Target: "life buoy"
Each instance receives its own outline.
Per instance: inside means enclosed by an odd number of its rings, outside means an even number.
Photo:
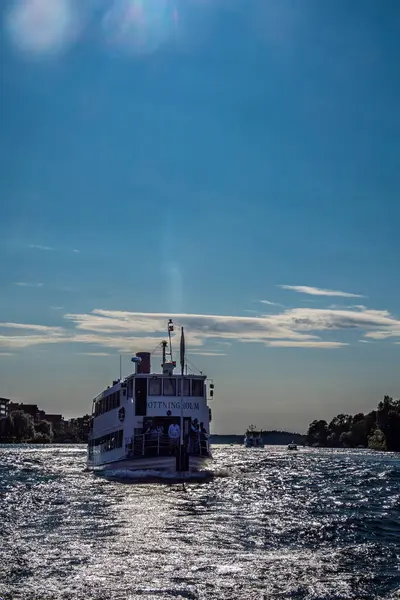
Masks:
[[[125,408],[123,407],[119,408],[118,417],[121,422],[124,421],[125,417]]]

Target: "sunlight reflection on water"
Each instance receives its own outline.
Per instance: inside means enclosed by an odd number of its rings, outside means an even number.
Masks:
[[[85,448],[81,446],[3,448],[0,448],[0,490],[2,507],[0,561],[0,596],[7,600],[96,600],[138,598],[269,598],[331,599],[398,598],[400,579],[400,458],[393,455],[368,452],[301,449],[296,453],[288,453],[283,447],[267,447],[261,451],[228,446],[214,448],[213,478],[209,482],[178,484],[126,483],[85,471]]]

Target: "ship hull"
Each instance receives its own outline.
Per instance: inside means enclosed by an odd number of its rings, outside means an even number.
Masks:
[[[98,471],[114,471],[118,470],[139,471],[147,471],[176,472],[176,458],[173,456],[157,456],[153,457],[127,458],[95,464],[89,460],[87,466],[89,470]],[[189,456],[189,471],[193,472],[200,471],[212,458],[203,456]]]

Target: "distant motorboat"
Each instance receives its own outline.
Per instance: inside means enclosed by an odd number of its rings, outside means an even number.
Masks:
[[[244,439],[244,446],[247,448],[257,447],[258,448],[263,448],[264,446],[262,435],[263,433],[261,430],[259,431],[254,428],[252,425],[246,432]]]
[[[295,442],[293,440],[292,442],[288,444],[288,450],[298,450],[297,444],[293,443]]]

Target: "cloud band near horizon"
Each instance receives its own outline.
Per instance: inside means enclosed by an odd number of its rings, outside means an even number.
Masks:
[[[89,313],[68,313],[63,316],[64,324],[56,327],[47,325],[6,322],[0,323],[0,348],[11,349],[50,344],[84,344],[99,348],[111,348],[118,351],[152,350],[165,336],[167,319],[172,318],[178,327],[185,326],[188,349],[190,353],[222,353],[212,345],[223,342],[258,343],[271,347],[309,348],[330,349],[346,346],[348,342],[338,339],[332,340],[325,337],[333,332],[356,330],[365,338],[379,340],[400,337],[400,321],[387,311],[366,309],[362,307],[332,309],[303,308],[287,309],[279,313],[253,317],[180,313],[176,314],[136,312],[95,309]]]

